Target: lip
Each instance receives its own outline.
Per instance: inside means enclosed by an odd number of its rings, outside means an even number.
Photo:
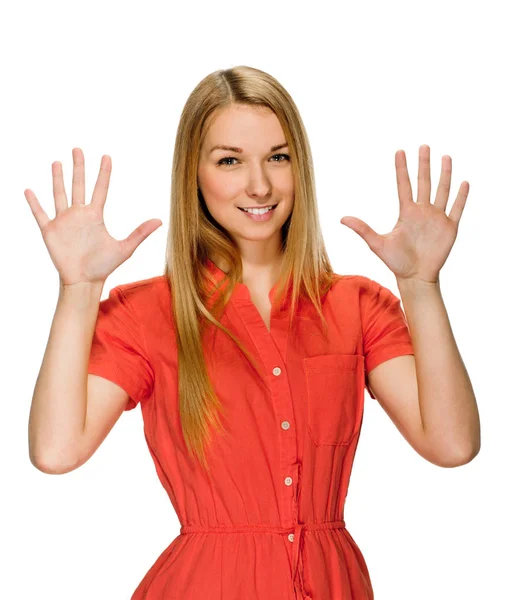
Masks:
[[[274,204],[272,209],[266,212],[261,214],[251,213],[247,211],[243,210],[242,211],[245,216],[251,220],[257,222],[267,222],[271,220],[278,204]]]
[[[272,205],[257,206],[247,207],[240,206],[237,208],[244,209],[262,209],[267,208],[272,206],[276,206],[277,202],[276,204]]]

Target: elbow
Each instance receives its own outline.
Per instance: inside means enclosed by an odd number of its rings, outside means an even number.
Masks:
[[[32,465],[41,472],[47,474],[64,474],[74,470],[79,466],[79,463],[75,461],[63,460],[61,456],[57,457],[41,454],[34,453],[30,451],[29,455]]]
[[[471,450],[463,456],[466,456],[459,466],[464,465],[470,462],[479,454],[481,445],[479,443],[478,446]]]
[[[32,463],[36,469],[46,474],[63,474],[68,473],[74,470],[78,466],[74,466],[62,465],[57,463],[53,463],[48,461],[39,461],[32,461]]]
[[[460,455],[460,459],[457,466],[461,466],[467,464],[473,460],[479,453],[481,448],[481,442],[480,433],[478,430],[478,435],[474,437],[470,444],[466,447]]]
[[[479,454],[480,450],[480,445],[473,448],[470,448],[454,455],[446,457],[446,459],[440,461],[439,466],[446,468],[453,468],[465,465],[469,463]]]
[[[36,461],[31,461],[34,467],[39,471],[45,474],[62,474],[68,472],[61,468],[57,468],[49,463],[38,460]]]

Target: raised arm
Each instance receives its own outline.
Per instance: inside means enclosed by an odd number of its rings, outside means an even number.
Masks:
[[[56,214],[53,220],[49,219],[31,190],[25,190],[25,196],[41,231],[44,241],[60,277],[60,293],[45,352],[33,395],[28,428],[30,461],[41,471],[51,473],[67,472],[80,465],[90,456],[120,415],[127,398],[127,394],[112,382],[97,383],[98,377],[87,375],[91,347],[103,286],[108,276],[131,255],[143,240],[163,223],[158,219],[152,219],[139,226],[124,240],[117,241],[108,234],[102,216],[111,174],[111,158],[104,155],[90,204],[85,204],[84,173],[84,156],[78,147],[73,152],[74,165],[72,188],[72,203],[69,207],[63,181],[61,162],[54,162],[52,168]],[[89,399],[90,387],[95,394],[104,393],[110,395],[99,402]]]

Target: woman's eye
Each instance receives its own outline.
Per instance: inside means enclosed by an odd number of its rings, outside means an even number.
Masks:
[[[237,160],[235,157],[225,157],[218,161],[217,165],[233,166],[232,165],[231,163],[227,163],[224,161]],[[283,160],[277,160],[274,162],[284,162],[284,160],[289,161],[290,159],[289,155],[287,154],[273,154],[271,158],[279,157],[283,157],[285,159]]]
[[[285,160],[289,161],[290,159],[289,155],[287,154],[276,154],[272,156],[272,158],[276,156],[283,157],[284,157]],[[278,162],[284,162],[282,161],[275,161]]]
[[[223,165],[223,164],[227,166],[231,166],[231,165],[224,162],[224,161],[233,160],[237,160],[236,158],[232,157],[226,157],[218,161],[217,165]]]

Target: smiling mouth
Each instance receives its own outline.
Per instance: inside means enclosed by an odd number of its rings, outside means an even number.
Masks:
[[[265,207],[262,209],[258,209],[256,210],[260,210],[263,212],[261,214],[268,212],[274,209],[278,204],[276,204],[269,207]],[[249,210],[239,207],[238,208],[244,212],[247,212],[253,214],[260,214],[252,211],[257,209],[249,209]]]

